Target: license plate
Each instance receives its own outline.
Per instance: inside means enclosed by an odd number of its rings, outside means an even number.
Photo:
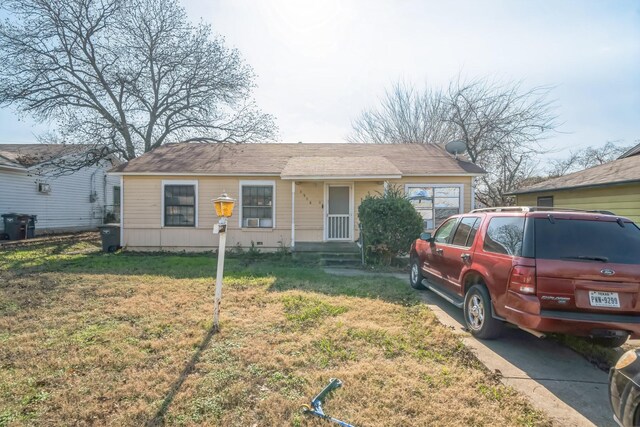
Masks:
[[[604,307],[608,307],[619,308],[620,306],[619,297],[617,292],[607,292],[593,291],[589,291],[589,295],[590,301],[591,306]]]

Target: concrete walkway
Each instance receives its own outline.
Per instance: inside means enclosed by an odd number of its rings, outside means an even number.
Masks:
[[[582,356],[563,346],[551,341],[537,338],[530,334],[515,328],[509,328],[500,339],[491,341],[479,341],[465,331],[462,310],[458,309],[430,291],[416,291],[427,306],[434,311],[440,322],[462,336],[464,344],[474,351],[480,361],[489,369],[502,375],[502,382],[525,394],[534,406],[548,414],[558,426],[617,426],[613,420],[608,398],[608,375],[587,362]],[[333,269],[324,269],[329,274],[346,276],[367,275],[387,275],[396,277],[408,283],[408,275],[387,273],[370,273],[359,270]]]

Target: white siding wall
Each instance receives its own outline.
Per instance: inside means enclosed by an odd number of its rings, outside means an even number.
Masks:
[[[34,172],[0,170],[0,214],[11,213],[20,213],[37,215],[36,232],[90,229],[94,228],[102,223],[104,207],[112,204],[112,187],[119,184],[119,177],[107,177],[106,171],[111,168],[111,164],[107,163],[102,166],[95,166],[83,169],[70,175],[56,177],[46,173],[39,174]],[[52,190],[47,194],[37,192],[37,182],[44,182],[50,184]],[[91,193],[95,194],[95,201],[91,203],[90,198]],[[4,225],[0,218],[0,230],[4,230]]]

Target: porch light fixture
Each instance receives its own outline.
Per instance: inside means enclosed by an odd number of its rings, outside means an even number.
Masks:
[[[232,216],[234,205],[235,207],[235,200],[229,197],[226,192],[221,195],[221,196],[213,200],[216,213],[219,218],[227,218]]]
[[[220,197],[213,199],[214,207],[219,220],[217,224],[214,224],[214,234],[219,234],[219,242],[217,259],[216,282],[214,302],[214,330],[219,331],[219,315],[222,292],[223,272],[226,247],[226,234],[227,218],[232,216],[235,200],[229,197],[227,193],[223,193]]]

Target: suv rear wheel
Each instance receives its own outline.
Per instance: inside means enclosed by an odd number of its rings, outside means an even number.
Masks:
[[[423,290],[427,288],[421,283],[424,278],[421,273],[419,263],[417,258],[413,258],[411,262],[410,271],[410,284],[413,289]]]
[[[499,336],[504,326],[502,322],[492,317],[491,302],[487,289],[482,284],[476,284],[471,287],[465,295],[464,306],[464,316],[466,325],[471,334],[475,337],[482,339],[492,339]]]

